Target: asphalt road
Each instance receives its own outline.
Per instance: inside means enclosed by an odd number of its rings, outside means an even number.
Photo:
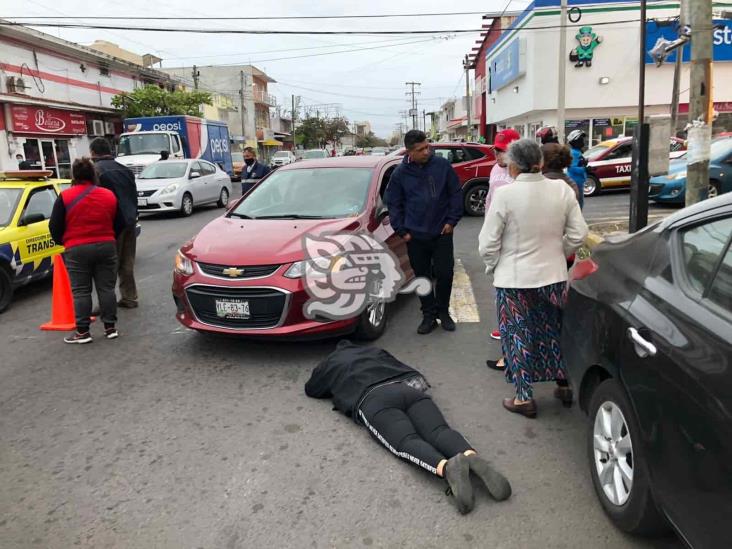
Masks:
[[[612,223],[620,221],[627,221],[629,217],[630,199],[630,192],[626,190],[605,191],[598,196],[586,197],[583,212],[588,223]],[[667,205],[662,205],[651,202],[649,205],[649,221],[664,217],[678,210],[679,206]]]
[[[415,297],[402,298],[393,306],[390,327],[377,343],[422,371],[433,384],[433,395],[451,424],[464,433],[474,446],[508,476],[513,486],[513,498],[498,504],[479,491],[474,513],[460,517],[444,492],[445,484],[413,466],[397,460],[348,419],[332,411],[328,402],[308,399],[302,390],[312,368],[334,347],[335,341],[303,344],[261,343],[209,337],[182,329],[175,319],[170,290],[172,258],[177,247],[221,211],[207,208],[186,219],[163,217],[143,220],[136,267],[142,307],[120,311],[120,339],[111,342],[98,337],[90,346],[64,346],[61,333],[42,333],[37,326],[48,319],[51,283],[40,283],[19,291],[13,307],[0,317],[0,441],[0,548],[130,547],[143,548],[375,547],[596,548],[679,546],[674,539],[652,543],[624,536],[611,525],[595,499],[588,472],[585,442],[586,418],[575,408],[567,410],[552,398],[549,383],[538,388],[539,419],[533,421],[503,412],[500,399],[513,393],[501,375],[484,367],[484,359],[498,357],[498,344],[486,336],[494,326],[493,295],[475,251],[480,219],[465,219],[456,233],[456,255],[462,259],[476,295],[481,323],[459,323],[457,332],[417,336],[418,304]],[[608,212],[619,196],[590,198],[590,209],[608,202]]]

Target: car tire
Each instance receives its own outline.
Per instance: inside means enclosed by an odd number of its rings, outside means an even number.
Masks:
[[[607,379],[598,386],[590,399],[589,413],[590,423],[587,433],[587,447],[592,481],[598,498],[605,512],[618,528],[632,534],[651,536],[665,533],[669,528],[656,506],[651,491],[647,464],[641,447],[640,430],[631,405],[621,385],[615,379]]]
[[[721,187],[719,181],[711,179],[709,183],[707,194],[707,198],[713,198],[719,196],[721,191]]]
[[[226,187],[222,187],[217,204],[218,208],[224,208],[228,206],[229,200],[229,192]]]
[[[193,212],[193,201],[192,197],[190,193],[186,192],[183,196],[181,202],[180,214],[182,217],[186,217],[190,216]]]
[[[366,341],[372,341],[378,339],[385,331],[388,319],[389,307],[387,301],[379,300],[369,304],[365,310],[361,313],[354,335],[358,339]]]
[[[12,301],[13,295],[13,286],[12,282],[13,278],[10,269],[4,265],[0,265],[0,313],[4,312],[8,307]]]
[[[583,188],[583,195],[586,197],[591,196],[595,196],[601,193],[602,186],[600,180],[596,176],[592,175],[588,175]]]
[[[485,215],[485,201],[489,189],[489,185],[486,181],[485,183],[477,183],[469,186],[464,193],[464,208],[467,215],[479,217]]]

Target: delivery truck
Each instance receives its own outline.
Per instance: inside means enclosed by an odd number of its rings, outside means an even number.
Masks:
[[[117,149],[117,160],[131,169],[137,177],[147,165],[161,159],[161,151],[168,151],[170,159],[183,158],[201,158],[217,165],[232,177],[233,171],[228,128],[225,123],[186,115],[131,118],[124,120],[124,132],[120,137]]]

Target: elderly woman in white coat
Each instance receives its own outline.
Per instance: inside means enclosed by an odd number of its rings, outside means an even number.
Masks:
[[[568,275],[566,258],[580,247],[587,235],[588,229],[573,191],[564,181],[547,179],[542,174],[542,151],[537,143],[527,138],[512,143],[508,150],[508,169],[515,183],[496,190],[479,237],[479,252],[485,262],[487,274],[492,274],[497,298],[497,310],[507,381],[515,385],[516,397],[504,399],[503,406],[509,411],[533,418],[537,415],[537,406],[533,398],[532,383],[540,381],[556,381],[558,385],[555,395],[564,402],[571,402],[571,391],[568,386],[560,347],[561,313]]]

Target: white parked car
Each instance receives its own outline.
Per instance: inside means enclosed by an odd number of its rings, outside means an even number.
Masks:
[[[231,179],[227,173],[208,161],[192,159],[172,160],[157,161],[147,166],[137,178],[138,209],[140,213],[178,211],[184,216],[190,216],[195,206],[215,203],[220,207],[227,207],[232,190]]]
[[[296,158],[292,151],[286,151],[282,150],[284,151],[279,151],[274,154],[271,162],[272,166],[278,167],[290,164],[296,161]]]
[[[326,150],[322,149],[311,149],[309,150],[305,150],[302,154],[301,158],[304,160],[313,159],[318,159],[329,158],[330,154]]]

